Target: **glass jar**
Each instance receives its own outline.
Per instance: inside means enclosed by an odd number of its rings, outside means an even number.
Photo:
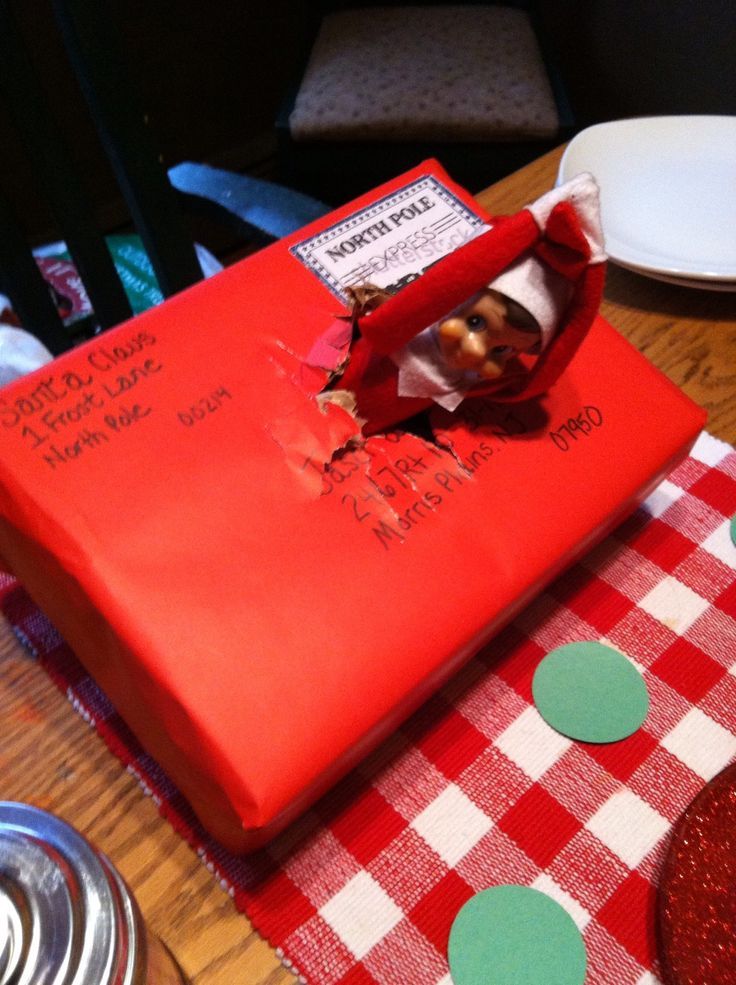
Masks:
[[[148,931],[134,897],[110,861],[72,827],[51,814],[26,804],[0,801],[0,985],[186,985],[185,977],[162,942]]]

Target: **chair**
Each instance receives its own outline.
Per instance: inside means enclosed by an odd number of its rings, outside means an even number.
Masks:
[[[561,80],[537,30],[535,12],[526,4],[497,5],[474,3],[452,6],[439,3],[405,6],[385,0],[382,4],[344,10],[345,4],[327,4],[306,67],[278,119],[280,179],[335,203],[369,188],[429,156],[436,156],[460,182],[470,187],[479,187],[504,176],[572,134],[573,119]]]
[[[326,212],[326,206],[302,194],[259,180],[188,162],[176,166],[166,175],[144,116],[132,96],[127,74],[107,7],[96,0],[52,0],[61,38],[120,188],[163,295],[169,296],[201,279],[202,271],[192,239],[182,218],[180,205],[192,205],[258,243],[281,236]],[[131,317],[131,306],[104,239],[96,225],[82,179],[51,114],[8,0],[0,0],[0,87],[10,109],[38,185],[48,197],[59,228],[89,296],[96,317],[83,327],[87,335]],[[52,353],[58,354],[77,341],[78,323],[72,335],[66,330],[23,234],[9,195],[0,189],[0,291],[8,295],[22,324],[42,341]]]

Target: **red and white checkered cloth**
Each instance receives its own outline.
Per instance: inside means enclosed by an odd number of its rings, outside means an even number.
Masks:
[[[231,857],[203,832],[186,803],[155,763],[145,755],[103,695],[16,583],[5,580],[1,606],[56,681],[150,792],[169,821],[189,841],[260,932],[277,948],[285,963],[316,985],[451,985],[445,956],[449,929],[459,907],[475,892],[504,882],[530,885],[547,892],[567,909],[583,933],[589,961],[588,983],[652,985],[658,981],[654,934],[655,887],[673,823],[703,785],[736,756],[736,550],[729,536],[729,519],[736,511],[736,451],[704,434],[691,455],[632,518],[554,584],[371,757],[271,846],[248,858]],[[578,640],[601,640],[627,653],[644,674],[652,705],[643,727],[624,742],[597,746],[571,741],[547,727],[532,704],[531,679],[539,660],[554,647]]]

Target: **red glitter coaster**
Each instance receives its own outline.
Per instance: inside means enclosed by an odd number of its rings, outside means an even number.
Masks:
[[[677,823],[663,870],[658,899],[658,923],[660,956],[664,981],[672,985],[736,985],[736,812],[736,762],[717,775],[695,798]]]

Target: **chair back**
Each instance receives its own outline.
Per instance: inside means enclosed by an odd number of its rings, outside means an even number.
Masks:
[[[198,281],[202,275],[192,240],[147,125],[146,116],[131,91],[124,62],[107,5],[96,0],[52,0],[60,38],[134,224],[152,264],[162,292],[166,297]],[[94,331],[111,326],[131,317],[131,309],[103,236],[97,226],[81,174],[53,116],[9,0],[0,0],[0,87],[20,137],[38,188],[44,193],[95,311]],[[0,188],[0,289],[9,297],[23,325],[57,355],[73,342],[63,325],[48,288],[41,275],[12,204],[11,196]]]

